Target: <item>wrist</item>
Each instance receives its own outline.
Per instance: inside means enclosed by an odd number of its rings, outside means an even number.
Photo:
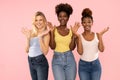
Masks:
[[[30,36],[29,38],[26,39],[29,40],[30,40]]]

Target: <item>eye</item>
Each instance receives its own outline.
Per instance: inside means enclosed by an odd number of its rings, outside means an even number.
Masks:
[[[90,21],[87,23],[92,23]]]
[[[81,22],[84,24],[85,24],[85,22]]]

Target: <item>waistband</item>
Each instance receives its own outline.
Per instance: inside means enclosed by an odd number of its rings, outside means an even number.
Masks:
[[[96,60],[92,61],[89,62],[84,60],[80,59],[81,62],[90,63],[94,63],[98,61],[99,61],[98,57]]]
[[[29,59],[35,59],[39,57],[46,57],[44,56],[46,55],[42,54],[35,57],[32,57],[28,56]]]
[[[58,52],[54,51],[54,54],[57,55],[67,55],[72,54],[72,51],[68,50],[70,51],[62,52]]]

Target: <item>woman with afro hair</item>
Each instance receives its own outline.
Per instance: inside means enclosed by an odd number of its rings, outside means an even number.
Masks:
[[[74,49],[76,45],[75,46],[75,42],[76,36],[75,38],[74,32],[76,32],[75,28],[79,27],[79,23],[75,23],[74,27],[71,27],[71,29],[68,28],[67,23],[71,14],[72,14],[73,10],[71,6],[72,5],[70,5],[66,3],[64,4],[65,3],[62,3],[58,4],[55,8],[55,9],[59,23],[60,23],[59,25],[55,27],[55,26],[53,27],[51,23],[49,23],[50,31],[50,46],[52,50],[53,48],[54,52],[54,53],[52,61],[52,67],[53,73],[55,80],[75,80],[76,74],[76,63],[73,55],[72,50],[74,50]]]

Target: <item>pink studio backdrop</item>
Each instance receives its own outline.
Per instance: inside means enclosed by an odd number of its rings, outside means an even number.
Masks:
[[[31,80],[30,76],[28,63],[27,58],[27,54],[24,49],[25,43],[25,36],[21,33],[21,29],[22,27],[26,27],[31,28],[33,14],[37,11],[43,11],[46,16],[48,21],[50,21],[54,24],[57,25],[59,24],[55,13],[55,6],[60,3],[62,2],[71,4],[74,10],[69,20],[68,25],[73,25],[75,21],[81,21],[81,13],[83,9],[87,7],[91,9],[93,12],[94,24],[92,30],[96,32],[100,31],[105,27],[109,26],[111,28],[110,29],[103,37],[104,42],[105,46],[105,51],[99,55],[102,66],[102,75],[101,80],[120,80],[120,62],[119,64],[120,58],[120,49],[119,51],[120,40],[119,36],[120,32],[120,8],[120,1],[118,0],[18,0],[20,1],[14,0],[1,0],[0,3],[0,80]],[[51,66],[51,62],[53,54],[52,50],[50,48],[47,58],[49,62],[49,80],[54,80]],[[80,57],[76,51],[75,49],[74,54],[77,64],[80,58]],[[79,31],[80,34],[83,31],[82,26]],[[79,80],[78,74],[77,72],[76,80]]]

